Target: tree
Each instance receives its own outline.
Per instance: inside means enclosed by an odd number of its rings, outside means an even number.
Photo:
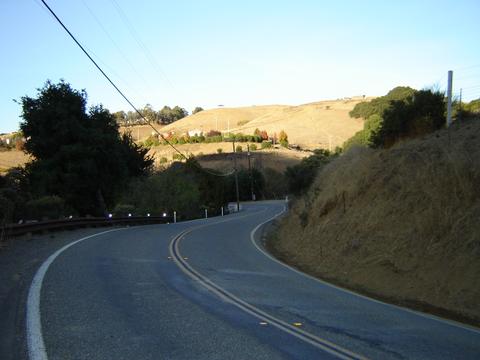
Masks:
[[[144,118],[151,122],[156,122],[157,120],[157,113],[155,112],[150,104],[146,104],[144,108],[141,111],[142,114]]]
[[[188,116],[188,111],[185,110],[185,109],[178,106],[176,106],[172,109],[173,117],[174,121],[176,121]]]
[[[445,123],[445,103],[444,94],[430,90],[422,90],[418,91],[408,87],[398,87],[393,89],[385,96],[375,99],[369,103],[360,103],[351,111],[351,116],[366,118],[363,130],[359,131],[351,138],[344,143],[344,150],[354,145],[367,146],[375,148],[382,147],[389,147],[402,138],[409,138],[426,134],[434,131],[442,127]]]
[[[201,107],[194,107],[196,108],[192,111],[192,115],[193,115],[199,112],[200,112],[205,110]]]
[[[314,155],[305,158],[298,164],[286,168],[285,177],[287,178],[288,190],[295,195],[300,195],[308,189],[314,180],[319,169],[331,161],[332,157],[329,151],[320,149],[314,150]]]
[[[372,115],[375,114],[382,116],[384,111],[390,106],[392,101],[402,101],[406,99],[414,94],[416,90],[410,87],[406,87],[398,86],[389,91],[387,95],[376,98],[368,102],[362,102],[356,105],[350,113],[349,113],[351,117],[358,118],[362,118],[366,119]]]
[[[126,125],[127,119],[127,114],[124,112],[126,111],[118,111],[114,113],[113,114],[113,115],[116,121],[119,125]]]
[[[288,137],[287,133],[283,130],[281,130],[279,134],[279,140],[280,144],[284,147],[288,147]]]
[[[153,159],[146,156],[146,151],[134,143],[129,134],[119,135],[117,121],[109,111],[101,106],[95,106],[86,111],[87,92],[75,90],[63,80],[56,85],[48,81],[44,87],[38,90],[37,97],[33,98],[26,96],[21,98],[23,120],[20,126],[26,138],[25,149],[35,159],[26,165],[30,190],[35,197],[52,196],[56,195],[64,199],[66,204],[81,214],[101,214],[108,207],[112,206],[124,187],[129,178],[148,173],[153,164]]]

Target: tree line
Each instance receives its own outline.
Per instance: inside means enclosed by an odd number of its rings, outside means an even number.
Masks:
[[[165,140],[156,135],[149,136],[142,144],[148,148],[161,145],[176,144],[212,143],[229,142],[246,142],[261,143],[262,148],[267,148],[278,143],[284,147],[288,147],[288,134],[282,129],[279,134],[275,133],[269,136],[266,130],[261,130],[256,128],[253,135],[251,135],[240,133],[225,133],[215,130],[211,130],[205,133],[196,134],[191,136],[188,133],[179,135],[178,134],[170,133],[165,137]]]
[[[122,126],[143,125],[147,123],[145,119],[158,124],[166,125],[179,120],[189,115],[188,111],[180,106],[176,106],[172,108],[168,106],[165,106],[160,110],[156,112],[150,104],[146,104],[140,111],[139,109],[140,114],[134,111],[119,111],[112,113],[117,123]],[[191,114],[196,114],[204,109],[200,107],[196,107]]]
[[[356,105],[350,113],[351,117],[365,119],[364,128],[358,132],[344,144],[343,148],[347,149],[355,145],[366,146],[374,148],[386,148],[390,147],[400,140],[421,136],[442,128],[446,122],[446,98],[444,93],[428,89],[418,90],[408,87],[396,87],[383,96],[374,99],[368,102],[362,102]],[[452,118],[460,120],[480,115],[480,98],[465,104],[461,104],[457,99],[452,102]]]

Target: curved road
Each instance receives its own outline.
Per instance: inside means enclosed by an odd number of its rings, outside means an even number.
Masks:
[[[304,275],[269,257],[258,244],[261,225],[282,212],[284,202],[262,202],[244,206],[246,211],[228,216],[183,223],[126,228],[103,232],[60,250],[44,264],[37,274],[30,289],[27,313],[27,330],[30,359],[331,359],[480,359],[480,330],[382,303],[335,287]]]

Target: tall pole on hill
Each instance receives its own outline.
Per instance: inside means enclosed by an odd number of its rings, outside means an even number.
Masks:
[[[448,74],[448,78],[447,97],[447,127],[451,126],[452,120],[452,89],[453,71],[449,69]]]
[[[239,199],[239,187],[238,182],[237,165],[236,156],[235,141],[234,139],[232,143],[233,151],[234,169],[235,183],[236,193],[237,211],[238,213],[240,208]]]

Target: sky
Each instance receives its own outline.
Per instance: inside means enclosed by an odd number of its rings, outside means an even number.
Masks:
[[[361,95],[380,96],[399,84],[419,89],[429,87],[445,90],[448,70],[454,70],[453,91],[457,97],[461,88],[463,99],[469,100],[480,97],[480,20],[480,0],[405,0],[401,1],[351,0],[243,0],[239,1],[209,0],[160,0],[156,1],[136,0],[45,0],[103,69],[135,105],[140,108],[150,103],[157,111],[165,105],[183,107],[190,111],[197,106],[206,108],[278,104],[296,105],[316,101]],[[48,79],[55,83],[64,78],[73,88],[87,90],[89,105],[102,104],[111,111],[130,110],[129,106],[100,73],[49,13],[39,0],[0,0],[0,133],[18,130],[22,106],[14,101],[24,96],[35,96]]]

